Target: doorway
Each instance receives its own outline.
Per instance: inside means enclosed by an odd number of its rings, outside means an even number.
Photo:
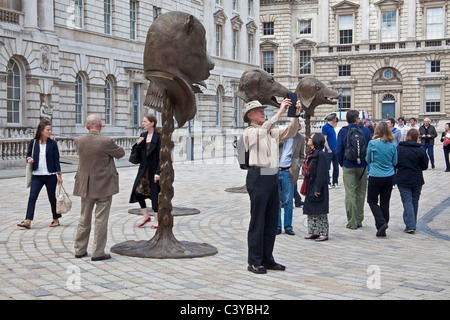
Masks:
[[[382,99],[382,103],[381,114],[382,119],[393,118],[395,118],[395,100],[394,96],[390,94],[386,94]]]

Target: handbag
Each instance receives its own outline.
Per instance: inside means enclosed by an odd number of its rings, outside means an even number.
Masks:
[[[129,162],[133,164],[139,164],[141,161],[141,148],[138,148],[136,142],[132,147],[131,153],[129,158]]]
[[[72,206],[72,202],[70,199],[68,194],[64,188],[62,184],[61,183],[58,187],[56,198],[56,213],[58,214],[62,214],[66,213],[70,210]]]
[[[33,163],[28,163],[27,161],[26,170],[26,186],[28,189],[31,185],[32,177],[32,169]],[[36,140],[34,138],[33,141],[32,154],[31,156],[34,160],[34,149]]]

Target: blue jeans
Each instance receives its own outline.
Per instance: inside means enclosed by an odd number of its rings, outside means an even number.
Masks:
[[[59,219],[62,215],[56,213],[56,193],[57,179],[57,175],[33,175],[31,183],[30,192],[27,209],[26,215],[26,219],[33,220],[35,211],[36,202],[38,198],[39,194],[41,190],[44,185],[46,186],[47,193],[51,208],[53,219]]]
[[[290,177],[289,171],[283,170],[279,170],[279,181],[280,199],[283,203],[284,209],[284,230],[292,230],[293,205],[294,189],[295,185],[292,181]],[[281,214],[281,202],[280,205],[278,219],[278,229],[280,230],[282,229]]]
[[[327,152],[324,153],[327,155],[328,163],[328,169],[327,182],[329,186],[330,184],[330,176],[329,171],[331,168],[331,162],[333,165],[332,182],[333,186],[334,184],[338,184],[339,170],[339,163],[336,155],[336,151],[334,150],[333,149],[331,153]]]
[[[422,145],[422,148],[427,152],[429,159],[431,163],[432,168],[436,167],[435,166],[434,157],[434,146],[429,143],[430,142],[425,142],[425,145]]]
[[[398,190],[399,190],[404,210],[403,215],[403,219],[407,230],[416,230],[416,226],[418,207],[419,200],[421,192],[422,186],[406,187],[398,185]]]

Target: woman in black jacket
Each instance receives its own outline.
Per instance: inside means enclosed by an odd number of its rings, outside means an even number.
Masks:
[[[25,220],[18,224],[19,227],[23,227],[27,229],[31,229],[31,222],[34,217],[36,202],[43,186],[46,186],[47,193],[50,204],[53,217],[50,227],[54,227],[59,226],[59,219],[62,215],[56,213],[56,185],[62,183],[61,169],[60,164],[59,150],[56,142],[50,138],[52,131],[51,123],[47,120],[42,120],[39,124],[36,131],[34,139],[30,141],[26,157],[27,163],[32,163],[32,168],[33,172],[30,189],[30,192]]]
[[[146,205],[145,199],[150,197],[152,204],[152,208],[154,212],[154,222],[151,228],[156,229],[158,225],[158,220],[157,216],[158,208],[158,195],[160,191],[159,181],[160,177],[160,154],[161,144],[160,133],[158,129],[156,129],[157,120],[155,116],[151,115],[144,115],[142,124],[145,131],[140,136],[136,144],[132,147],[138,155],[140,160],[140,164],[136,178],[131,192],[130,203],[138,202],[142,210],[143,218],[138,225],[138,227],[142,227],[151,220]]]
[[[407,233],[414,233],[416,226],[418,206],[422,185],[425,183],[423,177],[423,170],[426,170],[428,166],[428,157],[425,151],[419,142],[419,131],[415,129],[410,129],[405,136],[405,141],[400,142],[397,148],[398,157],[398,161],[395,167],[397,170],[396,182],[399,190],[404,210],[403,215],[403,219],[406,227],[404,231]]]
[[[308,231],[309,235],[304,238],[308,239],[315,239],[315,241],[323,241],[328,240],[329,227],[328,223],[329,203],[329,194],[327,181],[328,167],[327,157],[323,151],[325,140],[322,133],[315,133],[309,138],[307,143],[310,148],[302,170],[305,186],[302,187],[302,192],[305,196],[303,208],[303,213],[308,215]]]
[[[450,123],[446,123],[445,126],[445,131],[442,133],[441,138],[441,142],[443,143],[444,159],[446,164],[446,168],[445,172],[450,172],[450,163],[449,159],[450,149]]]

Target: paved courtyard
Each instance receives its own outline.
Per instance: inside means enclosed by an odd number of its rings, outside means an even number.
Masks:
[[[60,219],[61,226],[50,229],[51,215],[45,189],[41,192],[31,230],[20,229],[16,224],[24,219],[29,191],[25,187],[24,169],[2,170],[0,182],[0,300],[40,299],[44,300],[59,299],[114,299],[246,300],[371,299],[450,299],[449,210],[437,212],[439,206],[450,197],[448,189],[450,174],[445,172],[441,145],[435,147],[438,168],[424,172],[426,183],[422,192],[419,215],[423,229],[412,235],[403,232],[402,207],[398,190],[393,189],[391,203],[391,218],[386,238],[376,238],[373,217],[366,203],[363,228],[356,230],[345,229],[344,186],[330,190],[330,240],[320,243],[303,239],[307,231],[306,220],[301,208],[295,208],[293,224],[296,236],[282,234],[277,237],[274,254],[276,260],[286,266],[286,272],[269,271],[266,275],[257,275],[247,271],[247,249],[246,238],[249,219],[249,199],[247,194],[225,192],[225,188],[241,186],[245,183],[245,174],[232,159],[201,162],[175,163],[175,194],[173,206],[199,209],[199,214],[175,217],[173,231],[178,240],[211,244],[219,250],[215,256],[189,259],[153,259],[130,257],[112,253],[112,260],[93,262],[88,258],[74,259],[74,236],[80,210],[80,198],[72,196],[73,208]],[[128,203],[130,192],[137,170],[137,166],[130,166],[124,161],[118,161],[120,180],[120,193],[114,197],[109,223],[107,250],[115,244],[128,240],[149,240],[156,232],[148,226],[137,229],[136,224],[140,217],[127,211],[139,205]],[[75,165],[64,164],[64,187],[71,193],[73,189]],[[428,218],[433,212],[436,219]],[[339,179],[342,185],[342,174]]]

